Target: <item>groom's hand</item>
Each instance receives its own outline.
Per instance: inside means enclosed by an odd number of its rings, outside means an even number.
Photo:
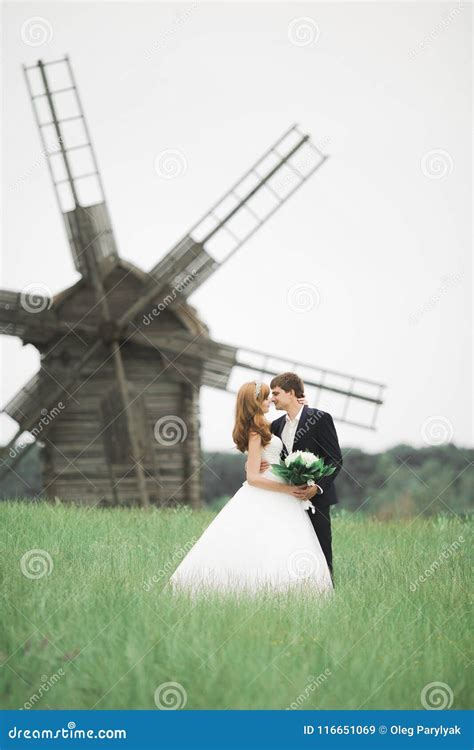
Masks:
[[[260,467],[259,472],[262,473],[266,471],[266,470],[270,468],[270,463],[264,460],[262,460],[260,464]],[[245,464],[245,471],[247,471],[247,461]]]

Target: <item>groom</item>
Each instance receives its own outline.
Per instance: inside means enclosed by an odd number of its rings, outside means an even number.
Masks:
[[[318,480],[318,484],[301,491],[300,498],[311,500],[315,508],[315,513],[307,511],[324,554],[333,579],[330,506],[338,502],[334,481],[342,466],[342,455],[332,417],[329,413],[300,404],[298,400],[304,398],[304,385],[302,380],[296,373],[286,372],[273,378],[270,384],[272,395],[271,400],[277,409],[287,411],[286,415],[271,422],[271,432],[280,437],[283,443],[282,460],[291,452],[298,450],[309,451],[323,458],[326,464],[330,464],[336,467],[336,471],[331,475]],[[264,471],[270,466],[267,462],[262,462],[260,471]]]

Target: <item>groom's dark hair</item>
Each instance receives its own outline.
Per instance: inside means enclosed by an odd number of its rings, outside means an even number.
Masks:
[[[290,372],[286,372],[276,376],[271,380],[270,387],[272,389],[278,387],[287,392],[294,390],[296,398],[304,397],[304,384],[301,378],[297,374]]]

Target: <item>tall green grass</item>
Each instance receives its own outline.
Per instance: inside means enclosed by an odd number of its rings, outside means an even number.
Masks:
[[[171,703],[186,709],[359,709],[423,709],[421,693],[428,684],[442,681],[449,689],[446,707],[468,708],[468,669],[470,644],[467,612],[469,523],[453,516],[402,522],[384,522],[343,514],[333,519],[336,594],[324,602],[295,594],[259,596],[255,599],[207,597],[196,601],[161,590],[183,555],[212,519],[212,512],[183,510],[93,509],[38,503],[4,502],[0,507],[2,526],[2,629],[0,683],[2,708],[150,709]]]

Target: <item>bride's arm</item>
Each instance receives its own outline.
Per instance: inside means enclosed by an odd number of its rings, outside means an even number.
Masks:
[[[259,434],[251,432],[249,436],[248,454],[248,458],[246,466],[246,475],[248,484],[260,488],[288,494],[294,494],[294,491],[298,490],[297,486],[289,485],[262,477],[260,473],[261,451],[261,438]]]

